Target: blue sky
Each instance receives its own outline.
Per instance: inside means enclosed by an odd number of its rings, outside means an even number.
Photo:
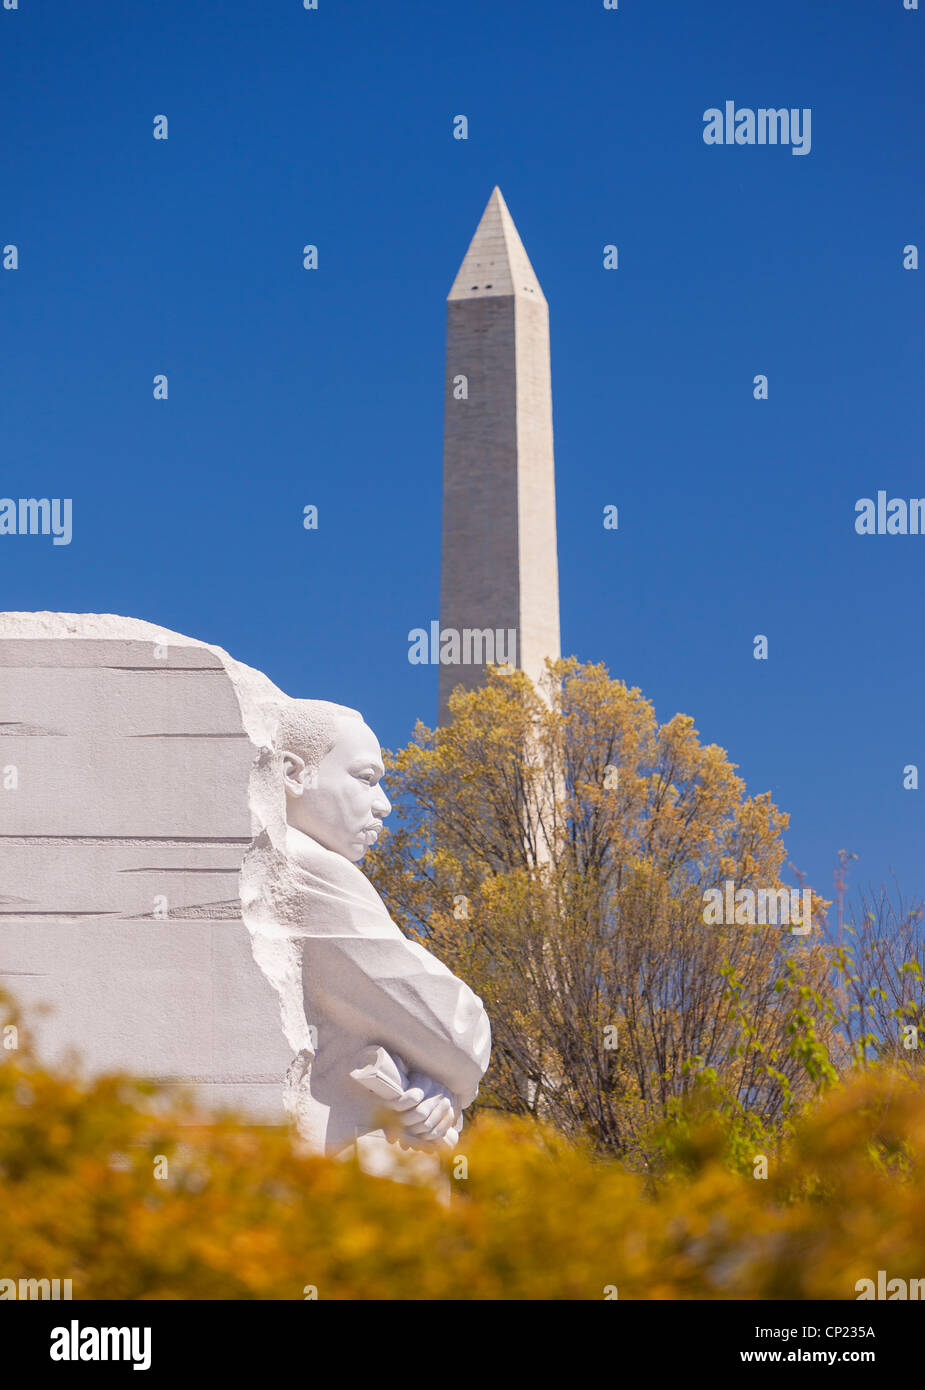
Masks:
[[[438,616],[445,297],[493,185],[500,184],[551,306],[563,647],[642,688],[663,720],[681,709],[738,763],[751,791],[768,790],[790,815],[789,855],[824,890],[840,847],[857,852],[856,881],[876,883],[894,871],[906,895],[925,894],[925,792],[902,789],[903,765],[925,766],[924,536],[856,536],[853,505],[860,496],[923,496],[923,273],[902,270],[902,247],[925,242],[922,164],[925,16],[893,0],[690,4],[690,0],[623,0],[615,13],[590,0],[474,0],[462,5],[287,0],[85,5],[21,0],[18,11],[0,10],[0,243],[19,246],[20,269],[0,272],[0,496],[72,497],[75,538],[67,548],[33,536],[0,538],[0,608],[115,612],[148,619],[222,645],[290,691],[360,706],[387,745],[405,743],[416,718],[436,717],[436,669],[409,665],[407,631]],[[703,111],[731,99],[740,107],[811,107],[812,151],[703,144]],[[303,244],[319,245],[319,270],[302,269]],[[605,244],[619,246],[620,270],[602,269]],[[453,116],[468,115],[469,141],[452,139]],[[307,503],[320,507],[319,531],[301,528]],[[169,376],[169,401],[152,399],[157,372]],[[620,531],[603,530],[602,511],[618,504]],[[769,400],[752,399],[755,374],[768,374]],[[769,636],[769,661],[751,656],[756,633]],[[168,115],[169,140],[152,139],[154,116]]]

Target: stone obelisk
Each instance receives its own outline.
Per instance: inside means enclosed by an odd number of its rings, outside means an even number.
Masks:
[[[496,651],[535,680],[543,673],[545,657],[559,658],[560,644],[548,305],[499,188],[495,186],[446,301],[447,326],[441,610],[441,634],[460,633],[461,664],[439,664],[439,722],[446,722],[448,696],[458,684],[470,689],[483,683],[484,663],[470,658],[492,654],[485,633],[497,638]],[[509,632],[516,634],[513,654],[505,644]]]

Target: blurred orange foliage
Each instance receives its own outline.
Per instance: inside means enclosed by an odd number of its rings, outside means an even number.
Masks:
[[[855,1282],[884,1268],[892,1278],[925,1276],[925,1188],[921,1172],[925,1130],[925,1095],[910,1075],[875,1067],[806,1109],[777,1151],[767,1153],[767,1179],[730,1167],[723,1117],[705,1112],[674,1128],[662,1173],[646,1178],[529,1120],[481,1117],[447,1163],[452,1196],[448,1207],[427,1187],[367,1177],[351,1163],[298,1156],[287,1133],[202,1116],[147,1082],[110,1078],[88,1082],[42,1069],[24,1046],[0,1054],[0,1278],[72,1278],[75,1299],[301,1299],[311,1294],[330,1299],[605,1299],[616,1287],[620,1299],[729,1298],[856,1298]]]

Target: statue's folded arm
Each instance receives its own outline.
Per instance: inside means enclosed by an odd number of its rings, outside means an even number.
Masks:
[[[401,1057],[410,1069],[425,1073],[454,1095],[463,1109],[473,1102],[490,1056],[490,1024],[479,997],[424,949],[403,937],[395,927],[396,936],[326,935],[304,941],[303,973],[306,1015],[310,1023],[315,1012],[319,1015],[319,1047],[323,1055],[325,1020],[345,1029],[366,1043],[380,1044]]]

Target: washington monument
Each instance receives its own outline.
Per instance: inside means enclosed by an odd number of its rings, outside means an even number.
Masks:
[[[440,630],[460,634],[461,664],[442,664],[439,671],[439,720],[446,722],[448,697],[457,684],[469,689],[481,685],[486,661],[510,662],[535,680],[543,673],[545,657],[559,658],[560,646],[548,305],[499,188],[494,188],[450,291],[447,306],[441,608]]]

